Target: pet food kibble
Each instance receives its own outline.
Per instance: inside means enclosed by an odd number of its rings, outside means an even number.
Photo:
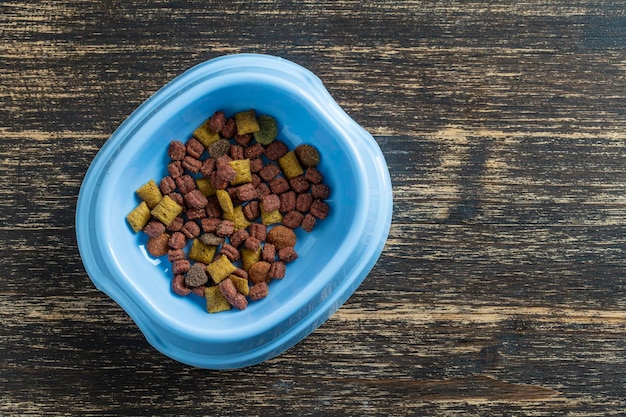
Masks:
[[[159,203],[163,196],[158,186],[153,179],[149,181],[136,190],[137,195],[147,204],[148,208],[152,209]]]
[[[238,229],[230,236],[230,240],[231,244],[235,247],[239,247],[245,240],[249,235],[248,231],[244,229]]]
[[[208,264],[212,261],[215,255],[216,251],[217,245],[213,245],[207,244],[203,241],[199,239],[193,239],[191,248],[188,255],[189,259],[196,261],[201,263]]]
[[[226,117],[224,112],[222,111],[217,111],[208,119],[209,127],[213,132],[220,132],[224,127],[226,121]]]
[[[271,211],[266,211],[261,203],[259,205],[262,225],[268,226],[282,222],[282,215],[278,209]]]
[[[224,297],[217,285],[204,288],[204,294],[206,301],[207,311],[210,313],[216,313],[229,310],[231,309],[231,306],[227,299]]]
[[[314,184],[319,184],[323,182],[324,181],[324,177],[320,171],[315,168],[307,168],[305,172],[305,179],[311,183]]]
[[[198,173],[200,170],[202,165],[202,161],[188,155],[189,156],[185,156],[184,160],[182,162],[182,167],[188,171],[194,173]]]
[[[325,184],[314,184],[311,188],[311,193],[314,198],[319,199],[326,199],[330,197],[330,192],[331,194],[330,188]]]
[[[270,160],[275,161],[286,154],[289,150],[288,146],[283,142],[279,140],[276,140],[269,145],[268,145],[265,151],[265,156]]]
[[[307,168],[315,167],[319,164],[320,160],[320,154],[316,148],[308,144],[301,144],[296,147],[294,151],[295,154],[302,167]]]
[[[235,262],[240,259],[240,254],[237,248],[232,245],[225,243],[221,245],[220,250],[220,254],[221,254],[227,257],[231,262]]]
[[[247,219],[251,221],[259,217],[260,215],[260,210],[259,206],[258,201],[250,201],[248,204],[243,207],[243,212],[246,218]]]
[[[186,151],[187,155],[188,155],[195,159],[199,159],[203,153],[205,149],[204,145],[199,141],[192,137],[187,141],[186,146]]]
[[[247,277],[245,278],[240,277],[233,274],[232,273],[229,277],[237,291],[238,292],[244,296],[248,296],[249,294],[250,286],[249,288],[249,283]]]
[[[256,283],[261,282],[265,282],[269,280],[269,276],[271,265],[270,263],[263,261],[258,261],[251,266],[248,272],[249,276],[249,279]]]
[[[234,170],[236,174],[234,179],[230,180],[232,185],[237,185],[245,183],[248,183],[252,181],[252,174],[250,170],[250,159],[241,159],[239,160],[232,160],[229,164]]]
[[[286,213],[295,210],[296,204],[296,195],[294,191],[288,191],[279,195],[281,203],[279,211],[282,213]]]
[[[194,287],[206,284],[208,281],[208,276],[205,270],[205,266],[201,263],[195,263],[189,270],[186,275],[185,282],[189,287]]]
[[[174,275],[182,274],[186,274],[189,270],[191,266],[189,261],[184,259],[182,260],[178,260],[173,262],[172,265],[172,271]]]
[[[297,228],[301,225],[302,221],[304,218],[304,214],[298,211],[293,210],[289,212],[283,216],[283,220],[282,223],[286,226],[292,229],[296,229]]]
[[[258,132],[260,129],[259,123],[258,123],[255,111],[252,108],[251,110],[235,113],[235,121],[237,129],[237,134],[241,135]]]
[[[213,246],[219,246],[219,245],[224,243],[225,239],[211,232],[206,232],[208,233],[203,233],[199,238],[200,241],[206,245]]]
[[[217,190],[211,183],[210,179],[204,178],[199,178],[195,180],[196,186],[196,187],[205,197],[209,197],[215,195]],[[208,200],[207,203],[208,205]]]
[[[218,179],[222,180],[226,185],[226,186],[236,180],[237,176],[237,172],[231,165],[227,164],[223,164],[217,166],[215,173]],[[214,184],[215,188],[220,188],[218,184]]]
[[[244,156],[249,159],[254,159],[260,157],[264,154],[265,150],[261,144],[257,143],[254,144],[250,146],[249,146],[244,149]]]
[[[300,212],[304,213],[308,212],[314,199],[313,200],[313,196],[309,193],[305,193],[303,194],[299,194],[296,199],[296,210],[300,211]]]
[[[147,225],[151,218],[151,213],[145,201],[142,201],[139,205],[132,210],[126,217],[127,221],[135,233],[141,230]]]
[[[269,163],[263,167],[259,172],[260,177],[265,181],[270,181],[280,174],[280,169],[277,165],[272,163]]]
[[[243,147],[238,145],[233,145],[231,144],[229,153],[231,157],[233,160],[237,160],[244,159],[244,154]]]
[[[171,198],[171,199],[179,205],[182,206],[184,205],[184,199],[182,195],[180,193],[176,192],[172,192],[167,195]]]
[[[220,291],[231,305],[237,309],[242,310],[246,308],[248,303],[246,298],[241,294],[237,290],[230,278],[227,278],[218,284]]]
[[[329,211],[329,207],[328,204],[320,200],[315,200],[311,205],[310,209],[310,213],[317,218],[321,220],[325,219],[328,215]]]
[[[264,196],[260,198],[260,203],[263,208],[266,212],[268,212],[276,210],[280,208],[280,197],[276,194],[270,194]]]
[[[143,228],[143,232],[149,237],[156,237],[160,235],[165,232],[166,228],[165,227],[160,221],[152,220]]]
[[[259,199],[272,193],[269,187],[266,183],[260,183],[260,184],[256,186],[257,198],[259,198]]]
[[[230,216],[224,214],[224,218],[229,220],[233,222],[234,229],[237,230],[242,229],[246,229],[251,223],[246,217],[244,213],[244,209],[242,205],[237,205],[239,206],[234,207],[233,214]]]
[[[184,195],[184,200],[187,206],[193,208],[204,208],[209,203],[206,197],[199,189],[195,189]]]
[[[214,195],[207,198],[208,202],[208,203],[206,207],[206,212],[208,217],[215,217],[219,218],[223,215],[223,211],[216,195]]]
[[[291,229],[283,225],[276,225],[268,231],[267,236],[267,241],[275,246],[278,251],[285,247],[294,247],[296,243],[296,236],[295,232]]]
[[[267,232],[267,227],[264,225],[258,223],[254,223],[249,226],[249,235],[254,237],[260,241],[264,241],[266,240]]]
[[[211,129],[210,124],[210,119],[208,119],[193,132],[193,137],[200,141],[204,147],[208,149],[210,145],[220,139],[219,133]]]
[[[243,147],[245,147],[249,145],[252,139],[252,134],[247,134],[243,135],[235,135],[234,137],[234,141],[239,145]]]
[[[230,139],[234,137],[236,133],[236,129],[237,131],[235,120],[232,118],[228,118],[225,123],[223,128],[220,132],[225,139]]]
[[[168,152],[168,156],[173,160],[178,160],[182,161],[186,154],[186,145],[179,141],[173,141],[169,143]]]
[[[173,161],[168,164],[167,169],[170,175],[174,180],[184,174],[184,169],[182,166],[181,161]]]
[[[231,272],[231,276],[236,276],[248,280],[248,274],[245,270],[241,268],[237,268],[232,274]]]
[[[171,287],[173,292],[181,296],[185,296],[191,293],[191,289],[187,285],[185,282],[185,276],[181,274],[174,276],[171,283]]]
[[[227,191],[221,190],[217,190],[216,195],[219,202],[220,206],[225,214],[232,216],[233,215],[234,207],[230,195]]]
[[[259,250],[257,249],[261,248],[261,244],[260,240],[253,236],[249,236],[244,242],[244,246],[248,249],[254,251]]]
[[[242,261],[243,269],[248,272],[251,267],[257,262],[261,259],[261,248],[256,251],[252,251],[244,247],[240,250]]]
[[[169,249],[167,254],[168,256],[168,261],[173,262],[178,260],[185,259],[186,255],[184,251],[181,249]]]
[[[278,134],[278,130],[276,120],[270,116],[266,115],[259,115],[257,119],[259,130],[253,133],[255,140],[259,143],[263,145],[268,145],[275,140]]]
[[[261,282],[254,284],[249,290],[249,296],[252,301],[256,301],[265,298],[269,293],[269,288],[266,282]]]
[[[280,261],[275,261],[277,262],[272,263],[272,266],[270,270],[270,277],[273,279],[283,279],[285,276],[286,270],[286,266],[284,262]]]
[[[208,151],[212,158],[216,158],[225,155],[229,152],[230,148],[230,142],[225,139],[219,139],[213,143],[208,147]]]
[[[151,211],[152,216],[159,220],[167,227],[175,218],[181,214],[183,210],[183,206],[178,204],[170,197],[166,195],[161,200]]]
[[[200,171],[201,175],[205,178],[210,178],[210,175],[214,172],[216,165],[216,161],[213,157],[209,157],[203,161]]]
[[[249,201],[254,199],[257,198],[257,192],[255,188],[252,184],[253,183],[247,183],[245,184],[240,186],[236,188],[237,197],[242,201]]]
[[[222,237],[227,237],[233,234],[235,227],[234,222],[229,220],[222,220],[216,227],[215,234]]]
[[[176,188],[176,184],[174,180],[171,176],[166,176],[160,181],[159,185],[159,189],[160,189],[162,194],[166,195],[172,193],[170,192],[174,192]]]
[[[283,156],[278,159],[278,163],[282,170],[285,176],[289,179],[291,179],[304,174],[303,169],[293,151],[289,151]]]
[[[238,268],[225,256],[221,256],[207,265],[206,269],[215,283],[219,283],[227,277],[234,271]]]
[[[250,161],[250,171],[253,173],[257,173],[261,171],[264,163],[262,158],[261,157],[257,157],[255,158],[251,158]]]
[[[173,249],[181,249],[185,247],[186,243],[186,236],[181,232],[174,232],[169,238],[168,242],[169,246]]]
[[[200,297],[204,297],[205,296],[204,291],[206,287],[206,285],[199,285],[201,286],[191,287],[190,286],[191,292],[191,293]]]
[[[263,246],[261,255],[261,259],[264,261],[272,263],[275,259],[276,257],[276,253],[275,246],[272,244],[266,242]]]
[[[179,190],[183,195],[188,193],[195,189],[195,183],[194,178],[187,174],[185,174],[175,179],[176,184]]]
[[[314,228],[316,224],[316,218],[308,212],[304,217],[301,224],[302,229],[307,232],[311,232]]]
[[[163,256],[167,254],[170,248],[169,249],[168,242],[170,237],[167,233],[163,233],[157,236],[149,238],[146,244],[146,249],[148,253],[149,253],[154,257],[159,257]]]
[[[279,250],[278,253],[278,258],[282,261],[287,263],[288,262],[293,262],[298,257],[297,253],[293,247],[289,246],[290,247],[285,247]]]
[[[269,182],[269,187],[273,193],[277,194],[281,194],[288,191],[289,189],[289,184],[286,178],[281,176],[274,178],[273,180]]]
[[[166,230],[172,232],[180,231],[180,230],[184,224],[184,220],[181,216],[177,216],[170,224],[171,225],[167,226]]]
[[[303,193],[309,190],[309,182],[305,179],[304,175],[300,175],[296,177],[289,180],[290,188],[297,193]]]

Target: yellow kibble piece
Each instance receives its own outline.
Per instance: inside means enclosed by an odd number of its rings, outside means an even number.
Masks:
[[[134,232],[138,232],[143,229],[150,220],[152,216],[149,208],[145,201],[143,201],[129,213],[126,218],[129,224]]]
[[[246,218],[244,214],[242,205],[237,205],[239,206],[234,207],[233,211],[231,215],[224,214],[223,219],[233,221],[235,230],[241,229],[245,229],[251,225],[251,222]]]
[[[223,295],[220,290],[218,286],[205,287],[204,292],[206,303],[207,311],[210,313],[216,313],[229,310],[231,309],[231,305]]]
[[[261,215],[261,221],[263,225],[267,226],[278,223],[282,223],[282,215],[278,209],[273,210],[268,212],[264,210],[262,202],[259,204]]]
[[[217,247],[212,245],[207,245],[198,239],[193,239],[192,247],[190,249],[188,257],[193,260],[204,264],[208,264],[212,261],[216,251]]]
[[[252,182],[252,174],[250,168],[250,159],[244,159],[240,160],[234,160],[228,163],[236,172],[236,178],[230,183],[233,185],[237,185]]]
[[[254,133],[260,130],[260,127],[257,120],[255,111],[252,109],[247,111],[236,113],[234,116],[238,134],[241,135],[252,133]]]
[[[154,180],[149,180],[148,182],[136,190],[136,194],[147,204],[148,208],[152,209],[159,203],[163,196],[158,186]]]
[[[238,292],[245,296],[249,296],[249,284],[247,279],[238,276],[232,275],[229,276],[229,277],[233,283]]]
[[[197,187],[204,196],[208,197],[212,196],[216,194],[217,189],[212,185],[210,180],[206,178],[198,178],[195,182]]]
[[[166,195],[161,200],[151,211],[152,216],[161,221],[165,226],[169,226],[174,219],[182,213],[183,207],[177,203],[170,197]]]
[[[247,248],[243,247],[240,251],[242,260],[242,266],[244,270],[248,271],[256,262],[260,261],[261,257],[261,253],[262,249],[260,248],[255,251],[251,250]]]
[[[289,179],[291,179],[304,174],[304,171],[300,164],[294,151],[290,151],[278,159],[278,163],[285,176]]]
[[[208,149],[209,146],[220,139],[219,133],[211,130],[209,123],[210,118],[206,120],[206,121],[193,132],[193,136],[199,141]]]
[[[221,256],[216,260],[212,262],[207,265],[206,269],[215,283],[219,283],[226,278],[233,272],[238,268],[231,263],[229,259],[225,256]]]
[[[227,191],[223,190],[217,190],[216,193],[217,198],[225,216],[233,216],[234,212],[234,207],[230,195]]]

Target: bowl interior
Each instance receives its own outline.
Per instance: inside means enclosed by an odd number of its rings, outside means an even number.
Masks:
[[[355,146],[341,128],[323,114],[323,109],[315,106],[297,86],[286,86],[259,75],[252,81],[243,81],[239,78],[224,76],[200,81],[153,110],[128,136],[110,161],[97,192],[97,233],[118,271],[117,283],[138,297],[137,305],[154,320],[184,333],[203,338],[234,340],[243,335],[252,336],[260,334],[291,318],[304,305],[315,304],[315,298],[324,297],[325,291],[340,284],[343,274],[341,261],[348,248],[355,245],[364,229],[364,219],[358,214],[365,188],[361,174],[363,170]],[[167,172],[167,146],[172,139],[186,141],[197,127],[216,110],[222,110],[228,115],[252,108],[259,114],[273,115],[279,124],[279,138],[292,148],[302,143],[311,143],[319,149],[322,159],[319,168],[333,192],[327,201],[331,209],[329,218],[318,222],[312,234],[297,229],[297,250],[299,258],[287,266],[286,278],[271,282],[269,296],[263,300],[253,302],[243,311],[233,310],[216,314],[207,314],[203,298],[195,296],[179,297],[170,290],[171,266],[166,257],[155,259],[147,254],[144,247],[147,240],[143,233],[134,234],[125,222],[125,216],[140,202],[134,191],[151,178],[158,183]]]

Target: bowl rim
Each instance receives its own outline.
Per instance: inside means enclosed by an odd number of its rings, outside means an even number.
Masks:
[[[151,345],[164,354],[180,362],[199,367],[217,369],[235,369],[256,364],[276,356],[300,341],[318,327],[346,301],[367,276],[382,252],[391,224],[392,206],[391,181],[384,157],[374,138],[343,111],[324,86],[321,80],[309,70],[284,58],[261,54],[233,54],[219,57],[197,64],[166,84],[138,107],[115,131],[103,145],[87,170],[80,188],[76,211],[76,235],[80,255],[88,275],[95,286],[119,304],[137,325]],[[188,337],[189,333],[168,325],[167,320],[160,320],[145,312],[145,307],[116,279],[115,270],[103,259],[96,232],[93,196],[101,178],[116,151],[133,139],[133,134],[167,103],[208,77],[226,77],[246,71],[253,71],[267,77],[277,77],[287,81],[316,106],[316,110],[344,137],[349,137],[358,145],[360,162],[368,168],[369,173],[363,185],[369,194],[366,203],[366,214],[370,220],[375,216],[375,224],[369,232],[369,239],[366,245],[355,242],[352,252],[358,251],[360,255],[357,259],[353,253],[346,253],[344,257],[352,257],[350,270],[329,296],[314,305],[310,312],[289,325],[279,336],[249,350],[229,355],[216,356],[197,349],[192,350],[183,348],[173,340]],[[237,340],[226,336],[223,340]],[[211,344],[217,340],[204,341]]]

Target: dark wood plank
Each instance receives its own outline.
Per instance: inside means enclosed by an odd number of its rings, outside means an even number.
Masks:
[[[0,5],[0,135],[0,320],[1,415],[550,415],[622,415],[626,406],[624,395],[626,376],[626,260],[623,221],[626,210],[626,31],[626,10],[621,2],[563,1],[530,2],[380,1],[233,2],[193,1],[97,2],[64,0],[55,2],[4,1]],[[75,242],[74,209],[82,178],[93,157],[123,119],[169,80],[195,64],[222,54],[256,52],[281,55],[315,71],[345,110],[374,135],[387,159],[394,188],[394,217],[389,239],[375,268],[353,297],[317,331],[281,356],[249,369],[220,373],[187,367],[160,355],[146,341],[125,313],[92,285],[83,268]]]

